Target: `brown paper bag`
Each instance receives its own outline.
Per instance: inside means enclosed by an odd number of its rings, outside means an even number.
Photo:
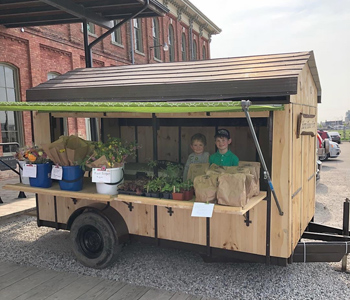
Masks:
[[[250,175],[251,173],[254,177],[254,185],[253,190],[254,188],[253,196],[257,196],[260,192],[260,162],[244,161],[240,161],[239,164],[239,166],[247,168],[251,169],[250,170]]]
[[[203,175],[205,175],[209,167],[209,163],[192,163],[194,164],[190,164],[188,173],[187,178],[188,179],[189,179],[193,182],[195,177]]]
[[[56,152],[51,149],[49,149],[49,145],[45,144],[46,145],[42,145],[42,147],[44,151],[48,156],[54,163],[55,164],[60,164],[60,160]]]
[[[224,173],[225,171],[225,167],[216,165],[217,164],[211,164],[208,171],[211,171],[219,173]]]
[[[215,203],[216,201],[217,185],[217,180],[218,176],[216,175],[202,175],[194,178],[194,186],[196,197],[196,202],[202,202],[207,203],[207,202],[211,203]]]
[[[246,174],[241,173],[231,174],[227,173],[219,174],[218,181],[218,187],[217,194],[218,204],[236,207],[242,207],[242,208],[246,205],[247,201],[246,190]]]
[[[225,169],[225,173],[236,174],[234,173],[239,173],[250,174],[250,169],[248,168],[237,166],[230,166],[228,167],[224,167]]]

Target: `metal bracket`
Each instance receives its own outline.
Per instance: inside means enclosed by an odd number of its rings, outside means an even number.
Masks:
[[[75,198],[71,198],[74,204],[76,205],[77,203],[77,199]]]
[[[129,209],[130,212],[133,210],[134,206],[133,207],[132,202],[124,202],[123,200],[123,203],[127,205]]]
[[[248,211],[243,215],[245,219],[244,222],[245,222],[247,227],[249,227],[249,224],[253,222],[250,220],[250,218],[249,211]]]
[[[167,211],[168,212],[171,217],[174,212],[172,209],[172,207],[166,207]]]

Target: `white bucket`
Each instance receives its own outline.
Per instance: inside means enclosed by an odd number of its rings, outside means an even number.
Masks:
[[[122,184],[124,178],[123,173],[123,168],[108,168],[108,169],[111,173],[111,177],[110,183],[96,182],[96,185],[97,193],[102,194],[113,195],[117,195],[118,185]]]
[[[29,179],[29,177],[24,177],[23,175],[23,171],[24,165],[28,162],[24,161],[18,161],[19,165],[21,166],[20,171],[21,180],[23,184],[27,184],[28,185],[30,184]]]

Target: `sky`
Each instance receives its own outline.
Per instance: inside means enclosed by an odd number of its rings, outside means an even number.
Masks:
[[[333,120],[344,120],[346,111],[350,110],[350,0],[246,0],[242,1],[232,0],[190,0],[194,5],[222,30],[220,34],[212,36],[211,48],[211,58],[228,57],[307,51],[313,50],[321,84],[322,94],[321,102],[318,107],[318,121]]]

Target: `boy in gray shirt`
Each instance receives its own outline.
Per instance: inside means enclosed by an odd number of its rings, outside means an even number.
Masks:
[[[191,137],[191,149],[194,151],[189,156],[184,168],[183,179],[184,182],[185,180],[186,182],[190,164],[195,163],[208,163],[209,161],[209,154],[208,152],[204,152],[204,148],[206,145],[206,138],[203,134],[199,133],[197,133]]]

